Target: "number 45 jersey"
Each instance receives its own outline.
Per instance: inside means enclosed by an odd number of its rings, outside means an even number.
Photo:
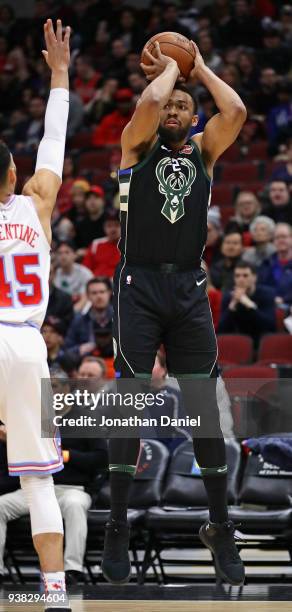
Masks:
[[[49,291],[50,247],[41,224],[33,201],[31,197],[20,195],[14,195],[4,204],[0,203],[0,322],[9,323],[27,323],[40,328],[44,319],[48,303]]]

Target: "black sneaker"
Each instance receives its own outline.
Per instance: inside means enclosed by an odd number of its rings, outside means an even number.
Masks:
[[[79,571],[73,570],[67,570],[65,573],[66,582],[66,586],[71,586],[76,585],[81,582],[82,583],[84,583],[84,573]]]
[[[211,551],[215,566],[217,577],[232,585],[240,585],[244,584],[245,574],[244,566],[235,543],[235,526],[231,520],[224,523],[215,523],[207,522],[200,527],[199,536],[203,544]]]
[[[128,549],[129,547],[129,528],[128,524],[123,522],[110,520],[105,526],[104,552],[101,567],[103,574],[107,581],[113,584],[124,584],[129,581],[131,574],[131,566]]]

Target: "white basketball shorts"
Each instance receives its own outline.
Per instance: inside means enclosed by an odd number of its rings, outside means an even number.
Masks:
[[[47,475],[60,471],[63,467],[63,463],[60,438],[57,429],[55,436],[51,438],[41,438],[41,379],[50,377],[47,361],[47,349],[40,331],[36,328],[26,324],[7,324],[0,323],[0,418],[6,426],[7,432],[7,450],[9,475],[13,476],[34,475]]]

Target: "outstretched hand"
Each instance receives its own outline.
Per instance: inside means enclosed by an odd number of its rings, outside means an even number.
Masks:
[[[155,55],[151,54],[146,48],[145,53],[148,58],[151,62],[151,64],[147,65],[143,63],[140,64],[142,69],[144,72],[148,81],[152,81],[165,71],[165,69],[168,64],[172,64],[177,66],[177,62],[173,59],[161,53],[160,46],[158,41],[155,42],[155,50],[154,48]]]
[[[51,70],[67,71],[70,63],[70,48],[69,44],[70,36],[70,27],[66,26],[64,35],[63,37],[62,23],[60,19],[57,20],[56,35],[54,31],[53,24],[51,19],[48,19],[44,25],[44,35],[47,49],[42,51],[44,57]]]

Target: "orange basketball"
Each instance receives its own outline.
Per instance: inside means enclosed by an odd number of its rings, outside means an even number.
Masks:
[[[151,53],[155,55],[155,42],[158,41],[160,45],[161,53],[170,57],[176,60],[182,76],[186,79],[188,79],[190,72],[194,66],[195,52],[190,40],[180,34],[173,32],[163,32],[154,36],[147,42],[142,51],[141,60],[145,65],[150,65],[151,62],[145,53],[146,48]]]

